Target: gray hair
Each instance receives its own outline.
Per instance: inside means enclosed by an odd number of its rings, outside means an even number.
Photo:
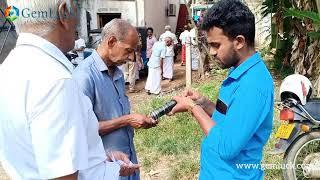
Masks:
[[[29,1],[23,0],[6,0],[9,6],[13,5],[20,9],[20,17],[13,22],[15,26],[18,33],[23,32],[25,28],[32,29],[37,35],[42,36],[46,35],[50,32],[56,27],[58,18],[58,7],[62,2],[66,2],[67,6],[69,12],[72,13],[72,9],[71,2],[75,0],[33,0]],[[31,12],[36,12],[36,17],[31,17]],[[24,17],[22,16],[22,12],[24,13]]]
[[[109,37],[113,36],[117,38],[117,40],[122,41],[126,38],[130,29],[134,29],[134,27],[128,22],[124,20],[120,19],[114,19],[112,20],[104,26],[101,35],[101,40],[103,40]]]
[[[165,30],[170,31],[171,31],[171,26],[170,25],[166,25],[165,28]]]

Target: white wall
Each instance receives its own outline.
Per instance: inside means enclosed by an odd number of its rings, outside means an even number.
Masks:
[[[173,32],[177,31],[176,30],[176,29],[178,18],[180,6],[180,4],[179,0],[169,0],[169,3],[172,4],[176,4],[176,16],[172,16],[168,17],[168,23],[171,27]]]
[[[164,32],[164,26],[168,24],[172,27],[172,31],[175,32],[179,11],[180,4],[179,0],[145,0],[145,8],[144,13],[145,11],[145,17],[146,27],[152,27],[157,38]],[[172,17],[167,17],[166,14],[166,9],[169,3],[174,4],[176,4],[176,16]]]
[[[85,0],[87,1],[83,1],[81,9],[80,25],[79,27],[80,31],[80,35],[85,39],[88,40],[87,35],[86,15],[86,11],[90,12],[91,16],[91,29],[95,29],[99,28],[98,15],[98,13],[121,13],[121,18],[128,21],[129,22],[134,26],[144,26],[145,22],[144,15],[144,0],[130,1],[120,1],[98,0]]]
[[[144,27],[146,25],[145,18],[145,13],[144,8],[145,10],[145,5],[144,1],[146,0],[137,0],[138,14],[138,22],[137,26]]]
[[[127,1],[93,0],[85,0],[82,4],[81,11],[80,24],[79,28],[80,36],[87,41],[88,39],[87,34],[86,15],[86,11],[90,12],[92,20],[91,21],[91,29],[98,29],[98,17],[97,13],[121,13],[121,18],[129,21],[132,25],[136,26],[149,27],[153,27],[155,35],[158,37],[164,32],[164,27],[168,24],[172,27],[172,31],[175,32],[179,13],[180,3],[181,0],[145,0]],[[168,17],[166,15],[166,9],[169,4],[176,4],[176,16]]]
[[[262,45],[269,44],[271,39],[267,39],[268,35],[269,37],[271,33],[270,28],[271,30],[271,17],[269,16],[262,18],[261,14],[262,0],[245,0],[246,3],[255,16],[256,28],[256,37],[255,35],[256,45],[257,47],[261,47]]]

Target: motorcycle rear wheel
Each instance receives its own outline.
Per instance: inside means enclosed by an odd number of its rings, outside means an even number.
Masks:
[[[301,134],[289,147],[286,152],[284,156],[284,160],[283,162],[285,166],[287,167],[283,169],[283,176],[285,180],[292,180],[305,179],[309,179],[304,176],[302,167],[303,161],[310,153],[319,153],[320,151],[320,129],[318,129],[307,133]]]

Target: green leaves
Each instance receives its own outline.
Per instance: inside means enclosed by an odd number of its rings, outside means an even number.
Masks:
[[[320,17],[318,13],[311,11],[305,11],[299,10],[292,8],[288,8],[290,9],[285,8],[284,18],[285,17],[295,17],[300,19],[304,19],[307,18],[313,21],[314,24],[320,25]]]
[[[320,39],[320,31],[316,31],[318,32],[310,32],[306,34],[311,38],[316,39]]]
[[[311,11],[305,11],[299,10],[292,8],[288,8],[290,9],[285,9],[284,17],[293,17],[304,20],[304,19],[308,19],[312,20],[313,25],[318,26],[320,25],[320,15],[318,13]],[[311,38],[316,39],[320,39],[320,31],[315,31],[317,32],[308,32],[307,35]]]

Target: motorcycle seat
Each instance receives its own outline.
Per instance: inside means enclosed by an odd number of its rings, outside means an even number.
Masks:
[[[320,99],[318,98],[314,98],[316,99],[310,99],[306,104],[305,106],[304,104],[304,107],[312,117],[319,121],[320,121]]]

